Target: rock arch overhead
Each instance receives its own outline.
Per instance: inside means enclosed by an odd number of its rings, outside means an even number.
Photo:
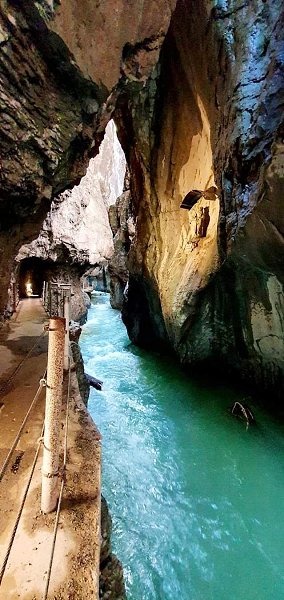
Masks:
[[[0,135],[1,175],[1,209],[0,274],[3,287],[0,296],[0,314],[4,307],[13,258],[21,245],[36,237],[51,201],[57,194],[79,182],[86,170],[90,157],[96,154],[106,125],[111,117],[119,91],[126,86],[128,79],[121,71],[123,50],[126,44],[131,44],[133,57],[138,50],[143,56],[143,44],[145,39],[147,57],[143,69],[141,87],[158,58],[161,45],[168,27],[175,2],[160,0],[154,4],[149,0],[140,4],[123,0],[94,6],[93,0],[85,0],[79,4],[72,0],[57,2],[28,0],[24,3],[13,0],[9,0],[1,5],[0,14],[1,46],[0,71],[2,121]],[[149,48],[149,39],[156,40],[153,48]],[[131,75],[131,64],[126,71]]]
[[[121,0],[95,4],[90,0],[79,3],[73,1],[43,2],[8,0],[1,9],[1,69],[3,116],[0,140],[2,225],[0,244],[0,273],[5,291],[13,258],[20,245],[36,236],[51,200],[56,194],[77,183],[84,173],[90,156],[96,153],[108,120],[114,116],[131,173],[131,195],[136,218],[136,233],[129,256],[130,282],[124,316],[132,339],[145,345],[171,345],[184,363],[221,362],[263,386],[283,390],[283,234],[283,65],[281,50],[283,42],[283,3],[279,0],[270,3],[257,0],[246,3],[232,3],[219,0],[195,0],[128,2]],[[217,185],[220,194],[213,203],[203,198],[189,211],[180,211],[180,202],[189,190],[206,188]],[[0,311],[5,303],[5,294],[1,292]]]

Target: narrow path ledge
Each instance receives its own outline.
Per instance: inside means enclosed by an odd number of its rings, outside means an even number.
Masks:
[[[101,441],[100,434],[81,399],[75,369],[71,367],[70,380],[70,389],[68,435],[67,468],[48,595],[49,600],[68,600],[72,599],[89,600],[99,598],[99,575],[101,532]],[[0,590],[0,600],[43,600],[51,552],[55,519],[56,514],[42,515],[40,510],[42,451],[41,450],[25,505],[12,548]],[[3,560],[17,513],[28,479],[42,422],[44,409],[44,392],[41,397],[31,416],[28,429],[34,430],[37,422],[36,435],[25,435],[20,441],[14,453],[9,467],[0,485],[0,507],[2,515],[0,533],[0,566]],[[63,462],[63,450],[68,379],[65,375],[62,412],[61,450],[61,465]],[[14,381],[13,396],[18,396],[18,404],[22,403],[20,383],[24,385],[24,373]],[[11,467],[21,452],[23,456],[16,473]],[[5,415],[9,414],[9,400],[8,395],[3,398],[5,405]],[[9,419],[0,419],[0,431]],[[26,368],[35,360],[32,356],[27,361]]]
[[[61,600],[77,598],[81,600],[97,599],[99,594],[100,534],[101,474],[101,450],[100,435],[82,401],[79,392],[76,373],[71,372],[71,389],[69,409],[68,456],[67,470],[52,568],[48,598]],[[42,600],[46,581],[52,543],[55,513],[44,515],[40,513],[41,477],[41,460],[39,460],[33,480],[31,489],[13,546],[5,577],[0,590],[0,600],[7,600]],[[64,433],[65,405],[62,411],[62,438]]]

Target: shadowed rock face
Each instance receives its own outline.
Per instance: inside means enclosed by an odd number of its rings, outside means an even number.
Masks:
[[[230,11],[229,2],[178,2],[161,55],[156,83],[148,82],[145,98],[140,98],[127,116],[122,117],[122,130],[129,143],[129,160],[136,175],[133,184],[132,197],[137,217],[136,240],[129,257],[130,276],[128,301],[124,309],[124,317],[132,340],[147,346],[169,344],[185,364],[221,366],[239,373],[244,379],[260,386],[266,392],[273,387],[275,400],[283,395],[284,356],[283,293],[283,194],[284,155],[283,150],[283,4],[262,2],[238,3]],[[201,198],[190,211],[179,210],[179,204],[190,189],[204,189],[212,185],[218,186],[220,199],[213,202]],[[154,87],[156,100],[151,104]],[[134,129],[130,136],[129,121]],[[133,149],[133,139],[139,140]]]
[[[3,213],[1,246],[6,258],[0,262],[4,282],[15,250],[27,238],[35,236],[48,201],[83,175],[87,158],[96,152],[107,122],[113,113],[131,173],[131,196],[136,222],[136,232],[128,260],[130,275],[128,301],[124,309],[124,316],[131,338],[138,343],[152,347],[170,345],[185,364],[223,364],[265,389],[283,390],[283,171],[283,4],[281,0],[266,1],[185,0],[136,3],[119,0],[95,4],[90,0],[79,3],[73,1],[20,3],[10,0],[1,10],[1,60],[3,123],[0,141],[2,161],[1,197]],[[218,187],[219,195],[214,201],[202,197],[189,212],[178,207],[190,189],[205,190],[213,186]]]
[[[132,214],[132,206],[130,188],[129,173],[126,173],[123,193],[117,199],[115,205],[110,206],[109,211],[109,221],[113,236],[114,252],[108,264],[108,272],[110,276],[110,302],[112,307],[121,310],[126,292],[129,275],[127,263],[128,255],[135,233],[135,223]]]
[[[2,285],[0,296],[0,313],[3,312],[13,258],[20,246],[36,237],[51,200],[59,193],[77,183],[84,174],[91,156],[96,154],[106,125],[111,117],[118,93],[126,86],[129,78],[134,79],[140,88],[157,60],[175,1],[161,0],[152,4],[151,0],[141,3],[118,0],[102,3],[91,0],[76,1],[28,0],[21,2],[17,0],[6,0],[0,6],[0,81],[1,127],[0,135],[1,179],[0,201],[1,205],[0,274]]]

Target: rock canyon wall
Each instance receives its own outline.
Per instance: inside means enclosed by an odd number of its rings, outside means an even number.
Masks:
[[[127,295],[127,289],[129,276],[128,265],[128,255],[135,233],[135,221],[133,217],[129,175],[127,172],[125,179],[123,194],[117,198],[116,203],[109,208],[109,222],[113,235],[113,242],[114,246],[112,256],[108,264],[108,272],[110,276],[110,302],[112,307],[121,310],[125,299]]]
[[[9,0],[1,4],[1,101],[3,118],[0,137],[2,218],[0,272],[2,280],[1,307],[4,306],[10,266],[19,246],[36,236],[51,200],[64,190],[75,185],[85,172],[88,159],[97,153],[107,122],[114,117],[131,175],[131,198],[136,224],[128,261],[130,277],[127,301],[123,313],[132,340],[149,347],[158,346],[173,348],[185,365],[223,365],[267,391],[272,389],[275,400],[283,394],[284,363],[283,358],[283,193],[283,4],[281,0],[195,0],[128,2],[121,0],[94,4],[91,0],[47,2]],[[180,209],[181,200],[191,189],[204,190],[217,185],[219,195],[212,199],[201,198],[189,211]]]
[[[21,246],[37,236],[52,200],[65,190],[77,184],[86,171],[90,158],[96,155],[106,126],[112,115],[117,96],[127,85],[128,79],[121,72],[126,47],[131,49],[145,40],[146,45],[152,43],[143,66],[141,77],[146,77],[157,60],[175,2],[160,0],[153,4],[151,0],[139,3],[123,0],[94,4],[92,0],[74,1],[28,0],[23,3],[16,0],[3,0],[0,9],[0,76],[1,128],[0,134],[1,184],[0,278],[2,283],[0,295],[0,313],[3,313],[7,298],[7,292],[14,258]]]
[[[284,368],[283,325],[283,216],[280,206],[283,202],[283,89],[283,4],[279,2],[189,2],[178,2],[162,51],[155,80],[147,84],[147,93],[132,103],[128,114],[121,117],[122,138],[128,136],[130,169],[136,174],[132,194],[137,220],[136,240],[130,252],[130,278],[127,304],[123,315],[133,341],[149,346],[172,346],[184,364],[217,368],[237,373],[267,394],[273,389],[273,397],[268,400],[271,405],[282,397]],[[213,201],[202,198],[188,211],[179,208],[182,198],[192,189],[203,190],[217,184],[220,196]],[[129,120],[134,130],[130,137]],[[133,151],[133,138],[138,140]]]
[[[106,265],[113,253],[113,239],[109,223],[108,212],[109,206],[115,203],[118,196],[122,193],[125,173],[125,160],[123,152],[117,138],[115,125],[112,120],[107,125],[104,138],[100,146],[99,154],[90,160],[86,175],[82,179],[79,185],[63,193],[52,201],[51,208],[42,226],[39,236],[32,243],[22,246],[16,258],[17,264],[29,257],[37,257],[38,261],[38,267],[44,271],[43,279],[68,283],[72,284],[71,307],[71,318],[77,321],[82,321],[86,313],[86,304],[80,279],[83,273],[91,267]]]
[[[55,262],[62,262],[62,254],[67,254],[70,264],[91,265],[99,265],[108,262],[113,252],[113,241],[109,224],[108,213],[109,206],[115,204],[117,198],[123,190],[125,171],[125,158],[117,138],[115,124],[111,120],[106,128],[105,136],[100,146],[99,154],[91,159],[85,176],[81,180],[79,185],[63,193],[53,200],[50,210],[44,222],[39,236],[31,243],[22,247],[17,259],[18,261],[27,256],[34,256]]]

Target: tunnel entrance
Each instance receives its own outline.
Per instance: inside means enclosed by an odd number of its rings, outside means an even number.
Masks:
[[[34,257],[29,257],[31,258],[26,258],[21,261],[19,267],[19,274],[18,278],[19,286],[19,294],[20,298],[34,297],[41,296],[42,292],[43,284],[45,277],[45,270],[44,261],[38,258]]]

